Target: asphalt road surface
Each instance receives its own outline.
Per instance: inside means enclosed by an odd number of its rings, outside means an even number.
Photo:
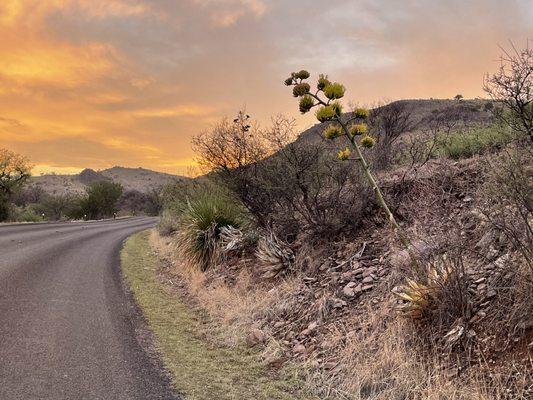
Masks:
[[[177,399],[170,388],[169,380],[156,357],[145,351],[146,330],[138,311],[122,287],[119,254],[123,241],[133,233],[154,226],[155,218],[128,219],[80,223],[0,225],[0,399],[76,400],[81,399],[126,400]]]

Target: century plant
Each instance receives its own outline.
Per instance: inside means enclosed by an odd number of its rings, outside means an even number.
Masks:
[[[340,100],[345,95],[345,88],[342,84],[330,81],[326,75],[320,75],[316,86],[316,91],[311,92],[311,87],[306,81],[310,76],[309,72],[303,70],[298,72],[293,72],[290,77],[285,80],[285,85],[293,87],[293,96],[299,98],[299,108],[302,114],[306,113],[317,107],[315,114],[316,119],[322,123],[329,122],[323,133],[326,139],[334,140],[344,135],[349,141],[351,147],[346,147],[338,152],[339,160],[344,161],[352,159],[352,149],[355,154],[355,158],[360,164],[375,194],[376,200],[385,213],[388,220],[397,234],[400,240],[409,252],[414,263],[415,258],[410,249],[410,242],[398,223],[386,202],[379,186],[360,147],[372,148],[376,141],[370,136],[365,122],[369,115],[369,110],[362,108],[357,109],[349,116],[342,114],[343,109]]]

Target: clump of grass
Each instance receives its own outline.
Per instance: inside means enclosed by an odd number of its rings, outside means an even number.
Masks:
[[[216,261],[222,228],[227,227],[240,228],[243,223],[243,211],[237,204],[226,196],[215,192],[201,192],[196,194],[194,198],[188,200],[179,218],[178,223],[179,230],[178,235],[178,245],[182,253],[188,260],[192,264],[198,267],[202,270],[205,270]]]
[[[452,133],[444,139],[439,140],[440,148],[440,152],[445,156],[454,159],[468,158],[477,154],[481,154],[491,152],[501,148],[512,141],[512,136],[511,131],[500,125],[494,125],[489,127],[480,127],[472,128],[466,131],[460,130]]]

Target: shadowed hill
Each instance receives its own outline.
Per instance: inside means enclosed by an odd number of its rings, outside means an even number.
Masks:
[[[133,190],[146,193],[152,190],[160,187],[170,182],[188,179],[184,177],[150,170],[141,168],[128,168],[116,166],[111,168],[99,171],[95,171],[88,168],[76,175],[63,175],[49,174],[37,176],[31,178],[31,184],[40,187],[47,193],[57,195],[72,193],[81,193],[85,192],[86,186],[92,182],[104,180],[112,181],[121,184],[126,191]]]

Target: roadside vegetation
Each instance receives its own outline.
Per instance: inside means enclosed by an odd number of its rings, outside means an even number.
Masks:
[[[200,309],[195,309],[183,303],[178,290],[161,279],[161,274],[167,268],[154,252],[149,243],[149,234],[145,232],[133,236],[126,243],[121,255],[123,272],[136,300],[143,310],[150,328],[154,336],[154,346],[162,356],[166,366],[172,374],[174,383],[177,390],[191,400],[232,399],[284,400],[311,399],[316,397],[302,389],[303,381],[292,371],[277,372],[257,364],[253,352],[244,346],[229,347],[220,342],[218,335],[219,327]]]
[[[146,193],[135,190],[124,190],[120,184],[104,179],[93,171],[97,178],[92,180],[86,170],[80,175],[80,179],[85,179],[85,193],[75,193],[53,194],[47,193],[42,187],[29,183],[31,165],[26,158],[6,149],[0,149],[0,222],[36,222],[70,220],[81,220],[110,218],[117,215],[156,215],[161,211],[162,201],[160,190],[152,190]]]
[[[173,265],[161,273],[162,279],[168,279],[219,324],[224,344],[238,348],[244,344],[259,350],[258,363],[273,369],[300,368],[317,397],[328,399],[526,399],[532,395],[533,302],[532,235],[533,206],[531,121],[533,106],[533,52],[529,48],[504,55],[500,71],[485,78],[485,89],[491,100],[466,100],[460,95],[449,101],[401,101],[366,109],[358,106],[346,111],[341,103],[347,88],[324,75],[318,75],[314,88],[308,83],[309,71],[294,72],[284,83],[291,88],[301,114],[313,110],[320,124],[299,135],[292,118],[278,115],[266,126],[261,126],[244,110],[219,122],[193,139],[193,147],[207,175],[185,184],[167,186],[162,193],[162,214],[153,246]]]

